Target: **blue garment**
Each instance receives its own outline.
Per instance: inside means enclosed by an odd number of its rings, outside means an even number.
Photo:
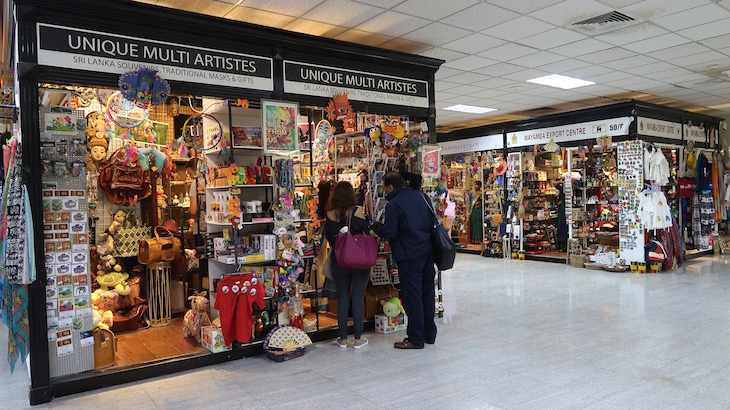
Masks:
[[[697,189],[701,192],[710,191],[712,188],[711,179],[712,181],[712,171],[711,166],[707,158],[704,153],[700,153],[697,157],[696,171],[697,175]]]
[[[395,262],[406,259],[412,259],[425,256],[432,253],[431,237],[433,229],[433,214],[423,193],[407,187],[393,191],[386,197],[388,201],[385,211],[385,224],[377,223],[373,226],[374,232],[381,238],[389,240],[393,258]]]
[[[407,335],[409,341],[418,346],[423,346],[425,341],[434,342],[437,334],[437,328],[434,320],[435,312],[435,287],[434,283],[435,273],[433,256],[430,252],[424,257],[402,260],[398,264],[398,272],[400,280],[402,304],[408,317]]]

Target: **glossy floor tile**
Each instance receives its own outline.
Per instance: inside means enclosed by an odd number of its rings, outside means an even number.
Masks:
[[[710,257],[693,260],[677,271],[659,274],[612,273],[571,268],[561,264],[491,259],[459,254],[455,268],[443,274],[445,316],[437,321],[439,331],[436,344],[419,351],[398,351],[391,346],[405,335],[366,334],[371,343],[362,350],[342,349],[327,341],[310,347],[304,357],[278,364],[261,357],[249,358],[188,372],[61,398],[37,408],[124,408],[147,409],[188,408],[262,409],[273,408],[412,409],[730,409],[730,258]],[[10,376],[6,361],[0,361],[0,409],[27,408],[28,376],[23,366]],[[1,336],[0,351],[6,350],[6,336]]]

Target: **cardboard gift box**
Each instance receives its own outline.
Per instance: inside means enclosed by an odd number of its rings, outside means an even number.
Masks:
[[[374,315],[375,331],[379,333],[386,334],[392,333],[408,329],[407,328],[407,317],[405,314],[401,314],[391,319],[386,316],[382,315]]]
[[[380,286],[373,286],[367,289],[365,295],[365,312],[364,319],[368,320],[377,314],[382,313],[382,306],[380,302],[382,300],[386,301],[393,297],[399,297],[399,291],[390,285],[382,285]]]
[[[208,350],[213,353],[225,352],[231,350],[231,346],[226,346],[224,340],[223,335],[221,330],[213,326],[205,326],[201,328],[202,337],[201,338],[201,345]]]

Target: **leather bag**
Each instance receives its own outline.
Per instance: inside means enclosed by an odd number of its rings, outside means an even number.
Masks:
[[[148,265],[154,263],[164,261],[173,261],[178,254],[181,254],[182,243],[180,239],[176,237],[167,229],[161,226],[157,226],[154,230],[154,238],[144,240],[139,242],[139,248],[138,257],[139,263]],[[164,236],[159,236],[161,231]]]
[[[125,153],[121,147],[109,158],[109,163],[100,168],[99,175],[99,185],[104,191],[108,199],[115,204],[120,205],[124,205],[128,204],[134,206],[138,200],[146,198],[150,196],[152,191],[151,189],[149,173],[145,172],[139,161],[130,161],[124,164]]]
[[[456,250],[456,246],[448,233],[441,223],[439,222],[434,209],[427,198],[424,193],[423,198],[429,208],[432,212],[433,218],[433,229],[431,238],[433,254],[435,263],[439,270],[444,271],[452,268],[455,260]]]
[[[377,263],[377,240],[373,237],[363,233],[354,235],[350,233],[350,229],[352,214],[348,217],[348,231],[344,233],[340,233],[337,237],[334,250],[336,261],[338,266],[346,269],[361,270],[365,270],[369,269]],[[354,213],[355,209],[351,212]]]

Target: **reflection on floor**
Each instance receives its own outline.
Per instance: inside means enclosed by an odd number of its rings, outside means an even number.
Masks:
[[[315,407],[320,408],[472,409],[477,408],[525,409],[730,409],[730,316],[727,311],[730,257],[720,256],[695,258],[674,271],[657,274],[611,273],[536,261],[516,261],[459,254],[453,269],[443,273],[445,317],[439,319],[436,343],[421,350],[394,350],[393,343],[406,337],[404,330],[393,334],[365,333],[370,342],[364,349],[341,349],[331,341],[312,344],[304,356],[280,364],[259,356],[52,400],[52,404],[33,408],[117,408],[152,409],[183,408],[227,408],[266,409]],[[28,375],[21,366],[10,376],[6,360],[0,360],[1,408],[28,409]],[[1,337],[0,352],[7,348],[7,338]]]
[[[478,254],[480,253],[482,249],[482,245],[476,244],[461,244],[457,245],[457,252],[466,253],[473,253]]]
[[[183,338],[183,317],[175,317],[169,326],[155,327],[134,331],[116,334],[117,342],[116,363],[114,367],[121,367],[161,359],[191,354],[205,354],[209,352],[196,342],[194,338]]]
[[[552,251],[548,251],[540,254],[534,255],[535,256],[543,258],[562,259],[565,262],[567,254],[566,252]]]

